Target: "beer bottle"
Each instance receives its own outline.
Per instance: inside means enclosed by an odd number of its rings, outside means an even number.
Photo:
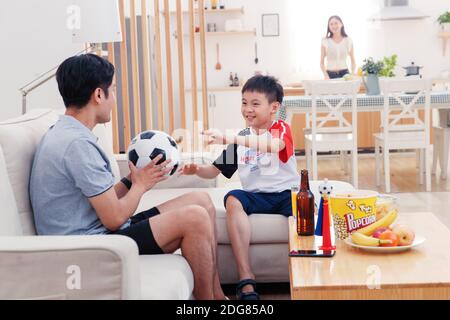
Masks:
[[[237,75],[237,73],[235,73],[235,76],[233,80],[233,86],[239,87],[240,84],[239,79]]]
[[[303,236],[310,236],[314,234],[314,196],[311,191],[309,186],[308,171],[303,169],[301,172],[301,182],[300,189],[297,196],[297,231],[298,235]]]

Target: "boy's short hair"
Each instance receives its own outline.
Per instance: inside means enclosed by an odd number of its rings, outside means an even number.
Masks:
[[[83,55],[74,56],[67,59],[59,66],[56,73],[56,77],[58,84],[58,88],[66,107],[73,106],[80,109],[87,105],[92,94],[97,88],[101,88],[104,92],[107,98],[109,94],[108,89],[112,83],[115,69],[111,63],[105,59],[93,54],[81,54]]]
[[[254,91],[265,94],[269,102],[272,103],[276,101],[281,104],[283,102],[284,92],[283,88],[276,78],[270,76],[256,75],[249,79],[245,84],[242,90],[242,95],[246,92],[252,92]]]

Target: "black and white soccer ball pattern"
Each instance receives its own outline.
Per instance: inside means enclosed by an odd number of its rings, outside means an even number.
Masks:
[[[145,131],[137,135],[131,142],[128,148],[127,155],[128,153],[128,159],[138,168],[143,168],[152,160],[160,154],[164,155],[157,165],[169,159],[172,159],[168,166],[173,168],[169,174],[172,175],[176,172],[179,165],[180,156],[177,144],[173,138],[164,132],[153,130]]]
[[[323,195],[326,194],[326,195],[330,195],[333,191],[333,187],[327,180],[323,182],[325,183],[320,184],[319,187],[319,193]]]

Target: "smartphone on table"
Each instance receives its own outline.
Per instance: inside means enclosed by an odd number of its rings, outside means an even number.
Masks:
[[[336,251],[334,250],[325,251],[319,250],[292,250],[289,254],[290,257],[332,257],[335,255]]]

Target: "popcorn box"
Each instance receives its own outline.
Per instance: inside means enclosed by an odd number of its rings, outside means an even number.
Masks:
[[[335,193],[330,196],[330,204],[336,239],[345,239],[353,232],[357,230],[373,223],[376,221],[376,204],[378,193],[374,191],[366,190],[354,190],[354,191]]]

